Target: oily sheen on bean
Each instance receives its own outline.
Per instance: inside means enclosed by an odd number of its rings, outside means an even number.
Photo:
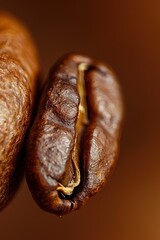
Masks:
[[[49,212],[59,215],[63,215],[78,209],[85,204],[90,197],[97,193],[107,180],[113,170],[117,156],[122,116],[122,106],[121,91],[119,85],[113,72],[106,64],[82,55],[76,54],[68,54],[58,61],[51,70],[47,79],[34,123],[31,129],[27,146],[27,160],[26,173],[27,181],[33,197],[40,207]]]

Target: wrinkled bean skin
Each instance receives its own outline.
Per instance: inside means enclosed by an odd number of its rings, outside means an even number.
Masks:
[[[28,32],[22,24],[12,16],[4,12],[0,12],[0,210],[8,203],[16,189],[20,178],[22,167],[24,164],[24,160],[22,159],[21,152],[23,143],[26,136],[26,131],[31,119],[31,113],[35,96],[36,84],[39,72],[39,65],[36,51]]]
[[[26,173],[27,181],[33,197],[38,204],[42,209],[60,216],[78,209],[85,204],[90,197],[97,193],[107,180],[113,170],[117,156],[121,122],[122,118],[122,101],[120,88],[112,71],[103,63],[95,61],[85,56],[74,54],[69,54],[60,60],[51,70],[42,95],[35,121],[31,129],[27,146],[27,158]],[[78,90],[78,67],[81,63],[85,63],[87,67],[84,72],[85,89],[88,115],[88,122],[84,123],[83,118],[77,129],[76,124],[79,118],[79,113],[81,97]],[[77,143],[77,148],[74,147]]]

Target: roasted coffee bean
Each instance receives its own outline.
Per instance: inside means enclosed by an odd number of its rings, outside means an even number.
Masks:
[[[16,189],[21,174],[21,170],[24,165],[21,153],[23,143],[26,136],[26,131],[31,118],[31,111],[33,107],[33,101],[35,96],[36,82],[38,76],[39,68],[36,51],[28,32],[21,23],[13,17],[6,13],[1,12],[0,15],[0,209],[2,209],[10,199]]]
[[[103,63],[95,61],[88,57],[76,54],[69,54],[59,61],[51,70],[46,83],[39,106],[37,115],[29,136],[27,148],[27,158],[26,175],[28,184],[34,199],[43,210],[59,215],[63,215],[79,208],[86,203],[91,196],[98,192],[107,180],[112,171],[117,157],[120,128],[122,116],[122,104],[120,88],[112,71]]]

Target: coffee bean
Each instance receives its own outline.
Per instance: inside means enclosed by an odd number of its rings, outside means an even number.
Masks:
[[[27,160],[26,175],[28,184],[34,199],[43,210],[59,215],[63,215],[78,209],[87,202],[90,197],[97,193],[107,180],[113,170],[117,156],[121,122],[122,118],[122,108],[121,91],[115,76],[110,68],[105,64],[94,60],[88,57],[76,54],[69,54],[60,60],[51,70],[47,80],[39,106],[37,115],[31,130],[27,147]]]
[[[20,178],[22,166],[24,166],[24,161],[21,154],[22,147],[26,136],[27,129],[31,119],[31,114],[35,96],[36,84],[39,72],[39,65],[36,50],[31,38],[25,27],[17,20],[13,17],[6,13],[1,12],[0,15],[0,210],[8,203],[16,189]]]

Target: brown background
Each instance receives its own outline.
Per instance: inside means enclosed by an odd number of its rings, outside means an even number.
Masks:
[[[117,167],[110,181],[100,193],[91,199],[87,206],[76,212],[62,218],[41,211],[33,201],[25,182],[22,185],[14,199],[0,215],[0,239],[9,240],[26,240],[30,239],[43,240],[58,239],[73,240],[87,239],[114,240],[160,240],[160,149],[159,145],[160,127],[160,93],[160,16],[159,12],[160,6],[159,0],[114,0],[110,1],[104,0],[58,1],[10,0],[0,0],[0,7],[15,14],[24,21],[32,32],[40,52],[41,60],[45,75],[52,64],[62,55],[71,51],[78,51],[94,57],[98,59],[107,61],[115,70],[121,82],[125,99],[126,117],[121,145],[121,152]]]

